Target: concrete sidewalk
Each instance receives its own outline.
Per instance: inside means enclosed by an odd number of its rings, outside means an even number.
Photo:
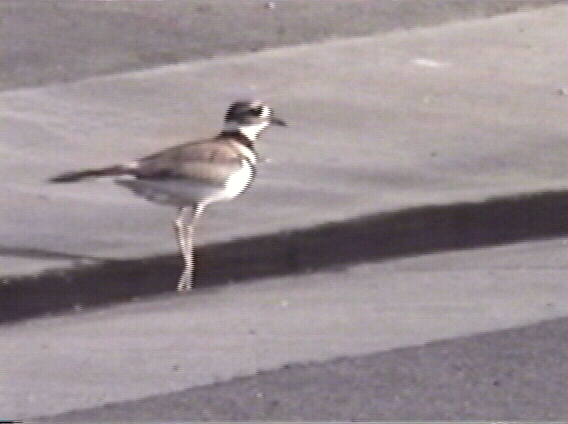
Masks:
[[[146,203],[103,181],[61,186],[46,185],[45,179],[58,172],[84,166],[97,166],[130,159],[186,139],[214,134],[227,103],[244,93],[264,98],[293,124],[288,131],[271,131],[258,150],[275,161],[263,167],[253,190],[240,200],[212,209],[197,235],[205,243],[301,228],[383,211],[393,211],[416,206],[483,200],[491,196],[562,189],[566,188],[566,100],[561,91],[565,83],[566,57],[557,53],[565,48],[565,5],[506,16],[316,45],[286,48],[216,61],[206,61],[43,88],[0,93],[3,153],[0,165],[9,179],[2,181],[0,274],[5,276],[69,266],[96,258],[130,258],[160,254],[176,249],[169,223],[174,211]]]

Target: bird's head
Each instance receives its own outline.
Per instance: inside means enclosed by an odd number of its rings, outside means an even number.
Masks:
[[[255,141],[263,130],[272,125],[287,126],[286,122],[275,116],[273,110],[268,106],[262,102],[257,100],[241,100],[233,103],[228,109],[225,116],[224,132],[239,132],[251,141]]]

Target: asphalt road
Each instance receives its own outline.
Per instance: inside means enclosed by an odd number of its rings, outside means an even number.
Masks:
[[[395,1],[341,0],[283,0],[273,2],[276,8],[268,9],[266,0],[176,0],[160,1],[148,0],[80,1],[58,0],[3,0],[0,4],[0,90],[78,80],[88,77],[192,60],[210,58],[268,49],[281,46],[316,42],[331,38],[342,38],[415,27],[436,25],[448,21],[489,16],[510,12],[524,8],[546,6],[564,0],[399,0]]]
[[[129,402],[115,403],[87,410],[71,412],[39,420],[48,422],[157,421],[384,421],[496,421],[562,421],[568,414],[566,402],[568,373],[565,351],[567,341],[567,319],[558,319],[522,328],[490,333],[352,358],[338,359],[326,362],[291,365],[284,368],[234,380]]]

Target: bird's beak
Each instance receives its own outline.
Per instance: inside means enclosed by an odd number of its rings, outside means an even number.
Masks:
[[[277,117],[271,117],[270,119],[270,123],[274,125],[283,126],[287,126],[287,123],[283,120]]]

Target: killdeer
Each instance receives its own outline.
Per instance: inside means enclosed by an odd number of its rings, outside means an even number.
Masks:
[[[274,116],[272,109],[260,101],[236,101],[226,111],[223,130],[216,137],[184,143],[128,163],[95,169],[67,172],[49,179],[55,183],[68,183],[96,177],[118,177],[115,182],[147,200],[177,207],[178,215],[174,222],[174,228],[181,253],[184,260],[184,268],[177,286],[178,292],[191,290],[194,273],[193,244],[194,229],[198,220],[208,205],[215,202],[231,200],[244,192],[251,184],[255,176],[258,159],[254,146],[255,142],[263,131],[272,124],[286,126],[284,121]]]

